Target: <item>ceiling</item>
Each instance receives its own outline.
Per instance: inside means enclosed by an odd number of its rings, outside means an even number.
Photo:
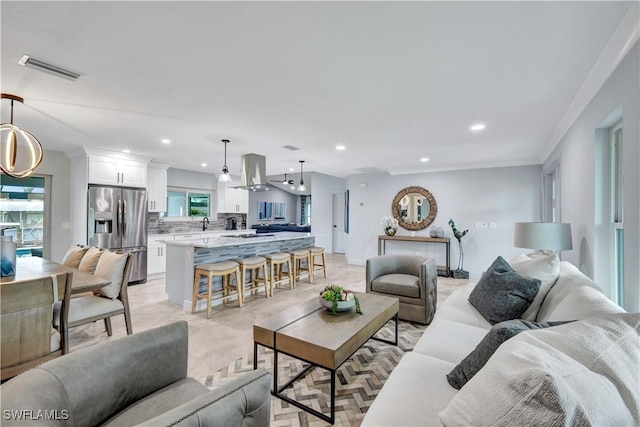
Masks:
[[[224,147],[220,139],[229,139],[227,162],[233,175],[239,173],[241,155],[252,152],[267,156],[267,173],[272,177],[299,177],[299,160],[305,160],[304,169],[341,177],[377,170],[394,174],[453,169],[542,163],[563,133],[562,123],[588,76],[629,9],[631,2],[174,2],[4,2],[0,2],[1,26],[1,91],[25,97],[25,106],[16,106],[14,123],[37,135],[46,149],[65,151],[80,146],[130,151],[178,168],[219,173],[223,163]],[[83,74],[76,82],[63,79],[16,64],[24,54]],[[8,122],[8,102],[2,101],[2,122]],[[469,126],[479,122],[487,124],[482,132],[472,132]],[[282,147],[288,145],[299,148],[295,152]]]

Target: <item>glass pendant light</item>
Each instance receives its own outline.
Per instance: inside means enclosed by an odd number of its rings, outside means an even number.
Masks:
[[[305,161],[300,159],[301,171],[300,183],[297,190],[301,192],[306,191],[306,188],[304,184],[303,177],[303,164]]]
[[[224,144],[225,148],[224,161],[224,165],[222,169],[222,172],[219,178],[220,183],[221,182],[227,182],[231,181],[231,177],[227,165],[227,144],[231,141],[224,139],[222,141]]]

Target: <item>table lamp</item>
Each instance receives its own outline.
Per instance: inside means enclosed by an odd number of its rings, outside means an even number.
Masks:
[[[515,223],[514,238],[514,246],[521,248],[536,249],[546,253],[557,251],[572,249],[572,244],[571,225],[566,223],[523,222],[525,223]]]

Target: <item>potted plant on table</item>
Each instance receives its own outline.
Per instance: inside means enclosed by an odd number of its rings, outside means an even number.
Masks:
[[[360,303],[356,294],[352,291],[336,285],[330,284],[324,288],[324,290],[320,292],[320,304],[331,309],[335,316],[340,311],[345,311],[351,309],[354,305],[358,314],[362,314]]]

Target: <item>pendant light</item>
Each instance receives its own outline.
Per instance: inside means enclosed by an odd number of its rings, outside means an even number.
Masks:
[[[15,178],[23,178],[28,176],[41,164],[43,157],[43,150],[42,145],[34,135],[18,127],[13,124],[13,111],[14,101],[22,103],[24,102],[23,98],[14,95],[2,93],[0,99],[9,99],[11,103],[10,123],[0,123],[0,138],[1,142],[0,163],[0,168],[2,172]],[[30,160],[24,160],[27,156]]]
[[[303,164],[305,161],[300,159],[301,171],[300,183],[298,187],[298,191],[303,192],[301,191],[306,191],[306,188],[304,184],[303,177]]]
[[[220,183],[221,182],[227,182],[231,181],[231,177],[227,165],[227,144],[231,141],[224,139],[222,141],[224,144],[225,148],[224,161],[224,165],[222,169],[222,173],[219,178]]]

